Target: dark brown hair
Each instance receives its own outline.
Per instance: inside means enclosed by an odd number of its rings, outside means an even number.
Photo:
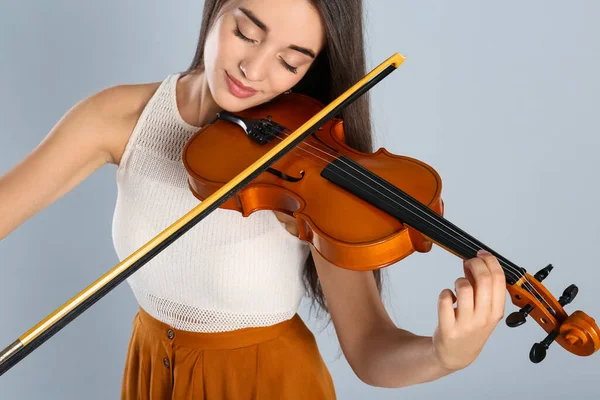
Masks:
[[[366,75],[363,29],[363,9],[362,0],[307,0],[318,11],[325,26],[326,43],[306,74],[291,91],[305,94],[318,100],[325,105],[332,101]],[[336,116],[343,119],[345,141],[350,147],[363,152],[373,152],[369,100],[367,92],[343,110]],[[207,34],[228,0],[205,0],[203,15],[199,38],[194,58],[185,73],[191,73],[203,66],[204,48]],[[309,254],[303,273],[305,288],[313,300],[313,305],[318,304],[324,312],[329,312],[326,303],[316,270],[313,257]],[[381,269],[373,271],[378,290],[381,296],[382,286]]]

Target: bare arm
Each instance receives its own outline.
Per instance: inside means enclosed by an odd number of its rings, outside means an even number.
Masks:
[[[25,221],[61,197],[106,163],[117,163],[128,139],[128,134],[132,130],[143,103],[140,89],[133,86],[116,86],[102,91],[76,104],[62,117],[39,145],[26,157],[0,177],[0,240],[7,236]]]
[[[398,328],[388,314],[377,291],[375,280],[371,271],[350,271],[334,266],[327,261],[311,246],[316,267],[335,329],[345,356],[357,377],[369,385],[387,387],[400,387],[437,379],[451,372],[441,366],[433,351],[432,338],[420,336]]]
[[[336,267],[323,258],[311,245],[312,252],[319,277],[335,329],[345,356],[358,378],[369,385],[390,388],[398,388],[435,380],[464,368],[476,358],[496,325],[502,319],[506,292],[504,274],[497,260],[491,255],[464,261],[466,278],[460,278],[455,282],[458,301],[448,288],[440,294],[438,308],[440,323],[432,336],[421,336],[397,327],[388,314],[380,298],[372,271],[351,271]],[[456,301],[459,306],[455,312],[452,303]]]

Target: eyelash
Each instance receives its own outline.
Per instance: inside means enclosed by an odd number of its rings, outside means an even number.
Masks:
[[[254,44],[255,40],[249,38],[242,34],[238,27],[236,25],[236,28],[234,30],[234,34],[239,37],[243,40]]]
[[[244,41],[251,43],[255,43],[255,40],[249,38],[242,34],[238,27],[236,26],[234,30],[234,34]],[[297,67],[294,67],[288,64],[281,58],[280,58],[282,65],[289,71],[295,74],[297,73]]]
[[[280,57],[282,65],[286,68],[286,69],[295,74],[297,73],[297,68],[295,67],[293,67],[288,64],[281,58]]]

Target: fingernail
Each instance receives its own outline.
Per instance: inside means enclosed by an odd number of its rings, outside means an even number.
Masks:
[[[481,249],[477,251],[477,255],[485,255],[492,254],[488,252],[485,250]]]

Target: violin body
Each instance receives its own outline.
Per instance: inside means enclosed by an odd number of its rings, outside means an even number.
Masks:
[[[600,348],[600,331],[594,319],[579,310],[569,316],[562,307],[571,302],[577,293],[577,287],[571,284],[558,300],[540,283],[549,273],[551,265],[533,275],[496,252],[443,217],[444,205],[441,195],[442,182],[438,172],[423,162],[412,158],[393,154],[382,148],[369,155],[347,146],[344,137],[343,120],[330,118],[317,129],[232,194],[218,207],[240,212],[246,217],[259,210],[282,212],[295,218],[299,239],[310,242],[323,257],[336,266],[351,270],[372,270],[389,266],[415,252],[429,252],[435,243],[463,259],[474,257],[478,249],[484,249],[496,256],[504,270],[512,303],[521,308],[507,317],[507,324],[512,327],[520,326],[530,315],[549,335],[531,348],[530,359],[537,363],[544,359],[547,347],[555,341],[570,352],[583,356],[592,354]],[[324,107],[317,101],[301,94],[283,94],[268,102],[235,114],[224,111],[212,122],[194,134],[184,147],[182,158],[188,173],[189,188],[200,201],[218,196],[223,187],[254,165],[282,141],[288,139],[288,133],[303,129],[305,123]]]
[[[274,163],[270,169],[264,172],[226,201],[220,208],[240,211],[245,217],[258,210],[279,211],[294,217],[297,224],[299,239],[311,242],[323,257],[335,265],[352,270],[370,270],[390,265],[415,252],[428,252],[432,247],[432,242],[418,231],[405,225],[396,218],[323,178],[320,173],[335,156],[344,155],[406,192],[439,214],[443,215],[443,202],[441,198],[441,179],[434,169],[419,160],[392,154],[382,148],[370,155],[357,151],[344,143],[343,120],[333,118],[292,151]],[[277,137],[266,143],[260,144],[248,137],[239,126],[227,120],[219,119],[200,130],[190,138],[183,151],[183,161],[188,171],[190,189],[199,200],[204,200],[280,142]],[[235,114],[246,119],[258,119],[268,117],[293,131],[324,107],[319,102],[307,96],[291,93],[282,95],[266,104]]]

